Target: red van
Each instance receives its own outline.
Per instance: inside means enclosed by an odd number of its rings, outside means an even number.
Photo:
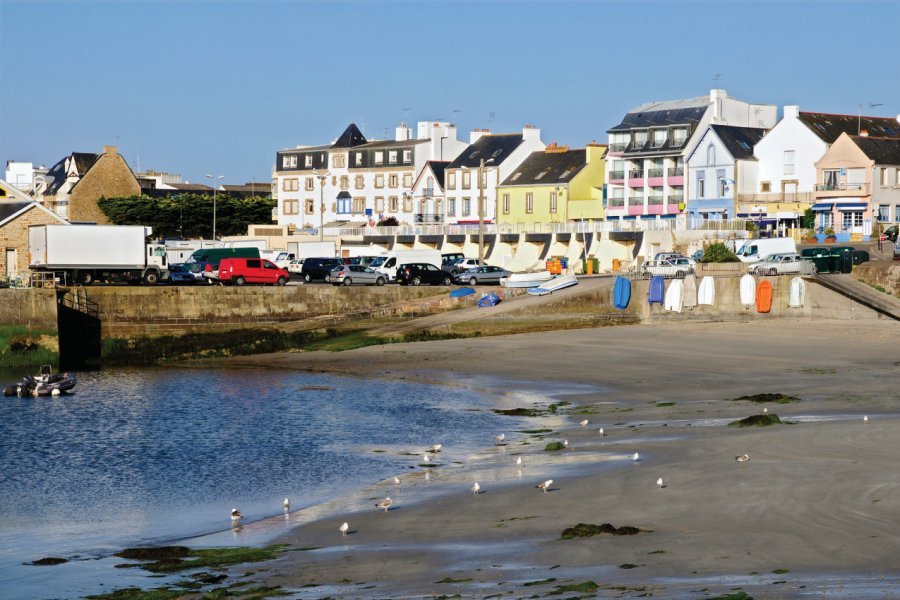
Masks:
[[[250,283],[285,285],[290,277],[289,272],[279,267],[269,260],[258,258],[226,258],[221,260],[219,267],[218,278],[222,283],[231,283],[238,286]]]

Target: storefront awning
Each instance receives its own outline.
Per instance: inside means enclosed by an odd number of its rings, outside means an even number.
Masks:
[[[831,211],[834,203],[817,203],[810,208],[814,211]]]
[[[727,208],[698,208],[697,211],[699,213],[722,213],[727,212]]]
[[[864,203],[844,203],[842,204],[838,204],[837,207],[839,211],[860,211],[864,210],[868,208],[868,204]]]
[[[769,216],[764,212],[752,213],[748,213],[737,213],[736,217],[740,218],[755,219],[766,217]]]
[[[794,212],[777,212],[775,216],[779,219],[798,219],[799,217],[798,213]]]

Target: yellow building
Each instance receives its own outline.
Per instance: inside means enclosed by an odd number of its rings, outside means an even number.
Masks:
[[[604,218],[602,195],[604,181],[606,145],[591,144],[580,150],[551,144],[544,150],[531,153],[498,187],[497,202],[498,223],[518,229],[535,230],[536,226],[545,225],[549,231],[555,224],[586,220],[598,220]]]

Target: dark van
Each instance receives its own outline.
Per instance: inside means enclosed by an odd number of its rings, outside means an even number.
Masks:
[[[231,283],[238,286],[248,283],[277,285],[284,286],[290,278],[288,271],[279,267],[274,263],[268,260],[259,258],[223,258],[219,264],[218,279],[223,283]]]
[[[208,248],[198,250],[192,253],[185,265],[188,268],[194,273],[202,273],[207,279],[209,283],[214,283],[217,278],[217,272],[219,268],[220,261],[225,258],[260,258],[259,249],[255,247],[234,247],[232,248]]]
[[[316,280],[328,281],[327,280],[332,270],[336,267],[344,266],[342,259],[334,258],[313,257],[311,258],[306,258],[303,264],[303,268],[302,273],[304,281],[309,282]]]

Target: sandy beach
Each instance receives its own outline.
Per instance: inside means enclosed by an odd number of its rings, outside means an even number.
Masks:
[[[340,353],[294,353],[231,358],[229,364],[331,372],[471,386],[497,395],[499,407],[547,408],[552,402],[569,401],[555,413],[527,419],[539,433],[509,430],[503,447],[488,439],[478,456],[454,456],[451,443],[441,452],[443,464],[425,481],[425,468],[409,469],[399,490],[385,481],[359,492],[367,499],[396,496],[391,510],[351,512],[339,501],[309,510],[314,516],[278,541],[316,550],[289,552],[260,571],[258,564],[235,569],[309,597],[544,596],[556,591],[566,597],[712,597],[743,592],[755,598],[790,598],[824,594],[879,598],[900,596],[900,412],[896,407],[900,382],[899,325],[891,321],[780,321],[753,323],[705,323],[630,326],[368,347]],[[562,530],[580,523],[639,527],[638,535],[561,539]],[[762,413],[764,408],[788,423],[766,427],[734,428],[728,422]],[[760,393],[780,393],[801,398],[800,402],[761,404],[730,399]],[[546,443],[566,440],[570,448],[544,452]],[[548,494],[534,487],[546,478],[555,480]],[[350,534],[342,538],[337,527],[349,521]],[[472,482],[479,481],[484,493],[471,493]]]

